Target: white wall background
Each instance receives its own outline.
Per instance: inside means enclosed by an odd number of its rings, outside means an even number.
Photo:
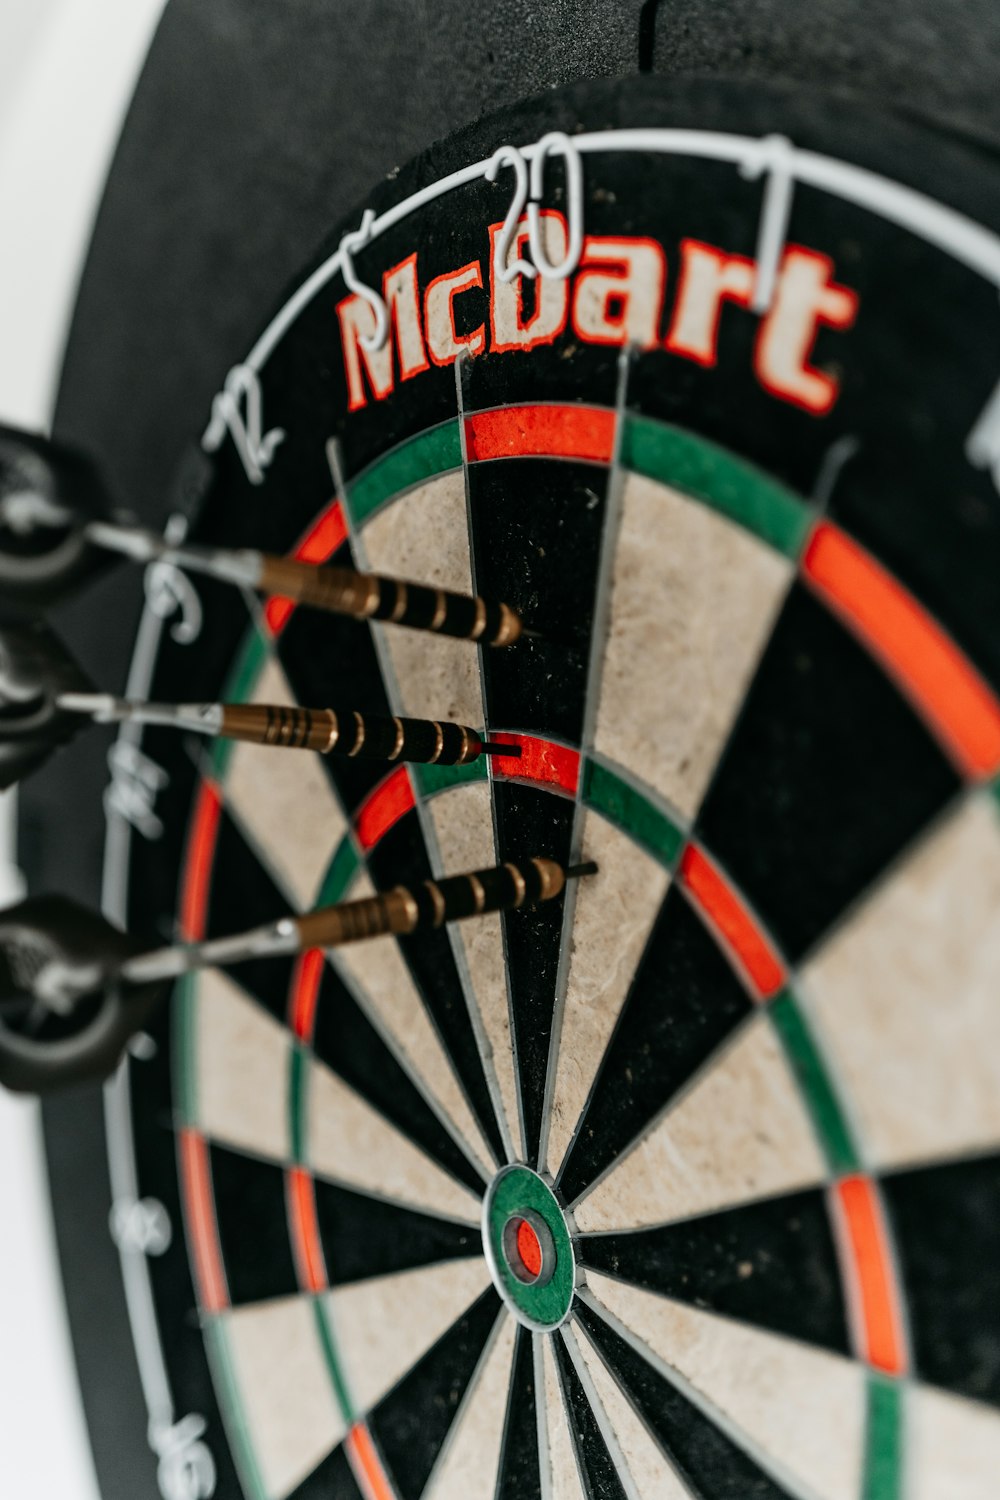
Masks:
[[[49,424],[68,318],[73,304],[81,261],[122,117],[165,0],[0,0],[0,421],[44,431]],[[0,1091],[0,1494],[15,1500],[98,1500],[75,1379],[55,1258],[37,1106]],[[17,898],[20,888],[13,845],[13,804],[0,795],[0,907]]]

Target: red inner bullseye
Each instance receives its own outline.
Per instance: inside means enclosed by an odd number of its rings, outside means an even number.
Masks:
[[[542,1247],[535,1231],[526,1220],[521,1220],[517,1228],[516,1241],[518,1254],[525,1271],[535,1280],[541,1274],[543,1260]]]

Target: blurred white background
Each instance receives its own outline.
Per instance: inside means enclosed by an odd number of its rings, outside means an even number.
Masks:
[[[0,420],[43,431],[49,424],[65,335],[83,256],[106,173],[129,98],[165,0],[0,0]],[[0,1494],[13,1500],[98,1500],[78,1396],[55,1259],[36,1104],[0,1093],[0,1428]],[[0,906],[16,898],[20,889],[13,843],[13,804],[0,796]]]

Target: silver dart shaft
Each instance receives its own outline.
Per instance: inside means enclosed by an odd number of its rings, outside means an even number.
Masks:
[[[231,550],[188,544],[175,544],[144,528],[93,520],[84,528],[87,539],[96,546],[119,553],[139,563],[162,561],[195,572],[199,572],[242,587],[257,588],[261,581],[263,562],[262,554],[251,549]]]
[[[223,726],[223,705],[216,703],[184,704],[140,703],[105,694],[67,693],[59,696],[57,706],[62,710],[87,716],[96,724],[129,723],[168,727],[214,736],[221,733]]]
[[[288,917],[233,936],[154,950],[125,961],[119,972],[122,978],[131,983],[144,984],[176,978],[195,969],[232,964],[260,957],[278,956],[298,952],[302,945],[296,923]]]

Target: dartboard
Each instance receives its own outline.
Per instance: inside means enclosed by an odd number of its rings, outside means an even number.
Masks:
[[[575,87],[492,117],[393,175],[345,220],[224,371],[180,483],[171,536],[353,566],[511,604],[530,630],[503,649],[335,617],[154,567],[129,680],[132,697],[320,705],[334,698],[368,712],[459,720],[510,750],[460,767],[390,766],[240,745],[206,751],[167,730],[125,731],[118,747],[149,794],[140,817],[111,803],[107,906],[128,927],[196,941],[346,898],[536,856],[598,866],[553,902],[408,936],[213,969],[184,979],[113,1085],[109,1128],[126,1282],[164,1493],[260,1500],[903,1500],[987,1500],[1000,1472],[1000,1076],[995,984],[1000,964],[1000,500],[1000,400],[996,397],[1000,210],[995,173],[973,149],[919,127],[862,122],[793,94],[636,81]]]

